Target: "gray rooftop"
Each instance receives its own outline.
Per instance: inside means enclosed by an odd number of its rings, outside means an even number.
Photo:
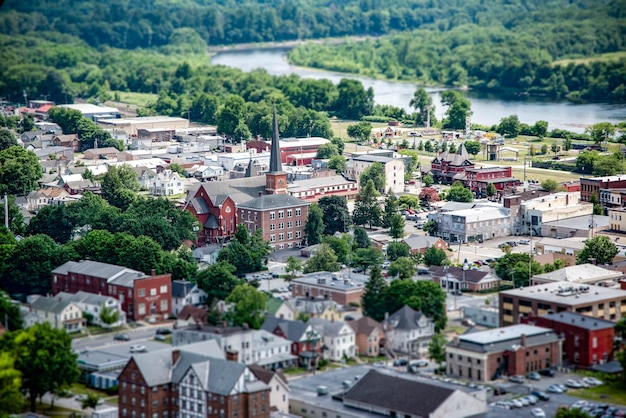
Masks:
[[[307,323],[311,325],[319,332],[324,336],[333,337],[340,335],[340,331],[345,327],[346,327],[353,332],[352,328],[348,326],[346,322],[341,320],[337,321],[331,321],[321,318],[316,318],[314,317],[309,319]]]
[[[40,296],[31,304],[33,310],[55,313],[53,314],[59,314],[69,306],[73,303],[67,300],[63,301],[56,298],[51,298]]]
[[[604,320],[586,316],[584,315],[571,312],[561,312],[559,313],[548,314],[541,316],[541,317],[557,323],[572,325],[589,330],[598,330],[612,328],[616,325],[614,322]]]
[[[130,278],[138,278],[147,276],[144,273],[121,266],[104,263],[88,260],[83,260],[79,262],[74,262],[70,261],[58,267],[52,271],[52,274],[61,274],[66,275],[70,273],[74,273],[89,276],[107,279],[108,283],[121,277],[122,282]]]
[[[533,300],[564,305],[575,306],[609,300],[626,300],[626,291],[622,290],[593,285],[578,285],[563,281],[547,283],[532,286],[502,291],[500,293],[503,297],[512,296],[528,300]]]
[[[331,289],[349,290],[360,289],[364,287],[366,281],[369,279],[368,276],[351,274],[343,277],[339,273],[321,272],[312,273],[306,274],[301,277],[293,279],[291,283],[298,283]]]
[[[594,228],[605,227],[609,225],[609,216],[597,215],[585,215],[581,216],[543,223],[544,226],[550,226],[568,228],[587,230],[590,228],[591,223],[593,218]]]
[[[183,280],[172,280],[172,297],[176,297],[181,298],[185,297],[195,287],[195,283],[189,281]]]
[[[367,154],[363,154],[361,155],[353,156],[353,160],[357,161],[370,162],[379,162],[383,164],[396,160],[396,159],[393,158],[381,156]],[[397,159],[399,161],[404,161],[401,159]]]
[[[417,322],[425,315],[420,311],[416,311],[408,306],[405,305],[389,317],[388,321],[383,321],[383,323],[394,321],[398,321],[396,326],[392,327],[395,329],[408,331],[420,328]]]
[[[538,279],[554,281],[559,281],[575,283],[586,283],[590,281],[597,281],[620,278],[624,275],[622,272],[603,268],[599,266],[591,264],[582,264],[578,265],[570,266],[558,270],[533,276],[533,279]]]
[[[514,351],[522,345],[522,336],[525,336],[526,341],[525,346],[530,347],[558,341],[558,335],[551,329],[524,324],[510,326],[465,334],[463,334],[446,345],[453,347],[457,347],[462,349],[481,353],[490,352]]]
[[[285,336],[286,339],[292,341],[299,341],[303,339],[305,333],[310,326],[301,321],[291,320],[269,316],[268,316],[260,329],[273,333],[276,328],[280,328]]]
[[[243,209],[264,210],[284,208],[309,205],[310,203],[287,194],[271,194],[269,195],[264,195],[248,201],[238,204],[238,208]]]

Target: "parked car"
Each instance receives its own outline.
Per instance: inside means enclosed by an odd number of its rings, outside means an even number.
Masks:
[[[130,352],[133,353],[138,353],[145,352],[147,351],[145,346],[141,345],[131,345],[130,348]]]
[[[524,398],[528,399],[528,400],[531,405],[535,405],[539,400],[538,398],[532,395],[528,395]]]
[[[568,379],[564,381],[565,386],[566,386],[570,388],[577,389],[583,388],[583,386],[579,381],[572,379]]]
[[[362,273],[363,271],[363,267],[359,267],[361,266],[355,268],[351,271],[354,273]]]
[[[154,340],[159,341],[164,341],[166,340],[166,336],[161,334],[157,334],[154,336]]]
[[[159,328],[156,330],[156,334],[163,335],[168,335],[172,333],[172,330],[169,328]]]
[[[520,408],[524,407],[524,403],[519,399],[513,399],[511,401],[516,408]]]
[[[525,382],[525,380],[523,376],[521,375],[512,375],[514,376],[510,376],[508,380],[511,382],[515,383],[519,383],[521,384]]]
[[[408,364],[408,360],[404,358],[400,359],[398,359],[394,360],[393,365],[395,367],[403,366],[407,366]]]
[[[532,395],[538,398],[539,400],[546,401],[550,400],[550,396],[546,393],[542,391],[536,390],[534,391],[532,391],[531,394]]]
[[[562,391],[563,392],[567,392],[569,389],[566,385],[558,383],[556,383],[556,386],[560,388]]]
[[[603,385],[604,383],[604,382],[594,377],[586,377],[582,379],[584,382],[591,386],[596,386]]]
[[[388,260],[387,260],[382,263],[382,267],[383,269],[387,269],[390,265],[390,261]]]
[[[519,244],[522,245],[529,245],[530,243],[530,241],[525,239],[521,239],[523,240],[519,240]]]
[[[536,381],[541,380],[541,376],[539,373],[535,372],[531,372],[526,374],[526,378],[531,379],[529,380],[534,380]]]
[[[557,393],[555,394],[563,393],[563,391],[559,386],[555,384],[551,384],[546,388],[547,392],[552,393]]]
[[[573,408],[581,409],[589,405],[589,402],[584,400],[578,400],[580,401],[577,401],[570,407]]]
[[[545,418],[546,416],[545,412],[540,408],[533,408],[531,411],[531,416],[535,417],[536,418]]]
[[[426,367],[429,365],[428,361],[424,360],[416,360],[410,362],[409,365],[413,367]]]
[[[539,371],[539,374],[544,375],[542,376],[554,377],[556,373],[555,372],[553,369],[549,368],[547,369],[543,369]]]
[[[121,341],[130,341],[130,336],[127,334],[117,334],[114,336],[114,340]]]

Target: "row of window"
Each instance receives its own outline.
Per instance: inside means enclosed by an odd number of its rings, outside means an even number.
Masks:
[[[278,219],[283,219],[285,216],[285,211],[280,210],[282,211],[278,211]],[[276,219],[276,212],[270,212],[269,216],[271,221],[272,220]],[[292,217],[293,211],[292,209],[288,209],[286,212],[288,218]],[[295,208],[295,216],[301,216],[301,208],[297,208],[296,210]]]
[[[159,293],[162,294],[166,294],[168,291],[168,286],[166,285],[161,285],[159,289]],[[146,289],[144,288],[139,288],[138,291],[138,296],[141,297],[145,297],[146,295]],[[150,289],[149,290],[150,296],[156,296],[157,294],[157,290],[156,288],[152,288]]]
[[[282,230],[283,228],[284,230],[285,225],[283,222],[279,222],[281,223],[278,223],[278,229]],[[288,223],[287,221],[287,227],[288,229],[293,227],[293,222],[289,221]],[[301,220],[296,220],[295,225],[296,227],[300,227],[301,225]],[[270,230],[276,230],[276,224],[270,224]]]
[[[286,238],[284,233],[280,233],[279,235],[278,233],[278,241],[282,241]],[[295,232],[295,237],[297,238],[301,238],[302,234],[303,233],[299,230]],[[276,242],[276,236],[277,235],[274,234],[270,235],[270,242]],[[293,239],[293,232],[288,232],[287,235],[287,239],[289,240]]]

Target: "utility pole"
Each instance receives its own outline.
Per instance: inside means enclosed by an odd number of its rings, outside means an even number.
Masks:
[[[532,225],[531,221],[529,221],[530,239],[529,259],[529,283],[528,285],[530,286],[532,274],[532,267],[533,251],[532,234],[533,230],[532,229]]]
[[[6,193],[4,196],[4,220],[5,226],[9,231],[9,219],[8,200],[8,196]]]
[[[527,155],[525,155],[524,158],[524,171],[523,169],[524,182],[526,182],[526,169],[527,159]]]

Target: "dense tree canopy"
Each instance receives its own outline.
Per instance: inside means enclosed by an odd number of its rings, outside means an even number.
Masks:
[[[609,237],[602,235],[597,235],[592,238],[587,240],[582,250],[577,254],[576,259],[578,264],[588,263],[590,259],[594,259],[596,264],[601,265],[606,263],[611,264],[614,258],[619,252],[617,246],[613,243]]]

